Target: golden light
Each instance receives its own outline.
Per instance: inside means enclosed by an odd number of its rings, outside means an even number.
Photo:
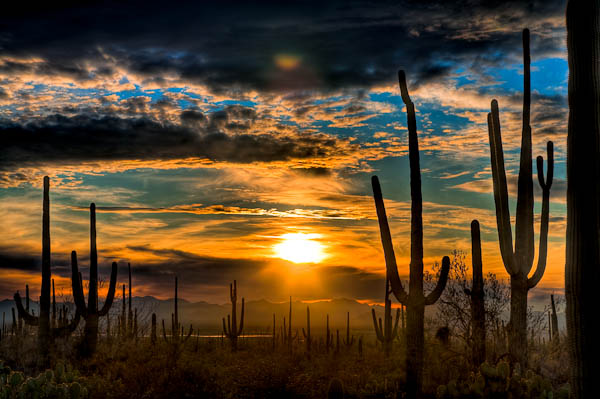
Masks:
[[[275,64],[280,68],[286,70],[291,70],[296,68],[300,63],[300,59],[298,56],[287,54],[279,54],[275,56]]]
[[[290,233],[280,236],[281,242],[273,246],[273,249],[277,257],[296,263],[318,263],[327,257],[324,251],[325,247],[314,239],[322,237],[318,234],[294,233]]]

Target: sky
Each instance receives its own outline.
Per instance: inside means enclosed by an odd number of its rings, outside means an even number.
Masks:
[[[522,109],[522,28],[531,30],[533,156],[544,155],[547,140],[555,142],[555,176],[551,192],[548,266],[542,281],[529,295],[535,301],[563,291],[566,212],[566,168],[567,81],[565,1],[443,1],[412,2],[314,1],[290,2],[192,2],[169,9],[163,2],[106,2],[101,5],[60,2],[33,10],[25,4],[0,15],[0,298],[8,298],[29,283],[33,298],[40,294],[42,178],[50,175],[52,254],[53,275],[59,292],[70,295],[70,251],[77,250],[86,279],[89,253],[89,204],[97,204],[100,277],[107,280],[111,261],[119,262],[119,283],[125,283],[127,262],[132,264],[135,296],[172,297],[172,275],[179,275],[180,296],[192,301],[228,302],[228,284],[236,278],[240,295],[248,299],[284,300],[290,296],[308,301],[344,297],[375,304],[383,301],[385,266],[370,183],[372,174],[380,178],[400,272],[407,279],[410,254],[410,199],[406,115],[397,84],[397,69],[406,70],[410,94],[416,106],[423,184],[425,269],[455,250],[465,251],[470,265],[470,221],[478,218],[482,230],[484,271],[508,278],[500,258],[494,208],[486,117],[492,98],[499,101],[512,216],[515,212]],[[534,175],[536,248],[542,193]]]

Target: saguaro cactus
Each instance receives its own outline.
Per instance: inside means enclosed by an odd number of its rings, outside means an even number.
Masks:
[[[351,313],[347,312],[347,319],[346,332],[346,336],[343,342],[346,347],[350,347],[353,345],[354,341],[354,335],[351,336],[350,333],[350,314]]]
[[[392,329],[391,299],[390,301],[389,296],[391,292],[389,285],[389,282],[386,278],[386,291],[384,303],[384,323],[381,318],[377,321],[376,313],[374,308],[371,308],[374,327],[377,339],[382,344],[386,358],[390,354],[393,341],[398,335],[398,328],[400,313],[400,309],[397,309],[395,322]]]
[[[473,280],[471,289],[465,289],[465,293],[471,298],[471,324],[472,356],[473,364],[477,367],[486,360],[486,351],[485,344],[486,340],[485,317],[484,286],[482,267],[480,228],[478,220],[473,220],[471,224],[472,256]]]
[[[86,306],[80,272],[78,268],[77,255],[76,251],[72,251],[71,255],[72,273],[72,287],[74,300],[77,310],[85,320],[84,336],[81,345],[81,355],[88,356],[95,352],[97,347],[99,318],[107,315],[112,305],[114,299],[117,279],[117,263],[113,261],[108,292],[105,302],[102,308],[98,311],[98,270],[96,238],[96,224],[95,203],[90,203],[90,269],[88,295],[88,302]]]
[[[553,177],[553,144],[550,140],[547,145],[548,164],[546,180],[543,174],[543,159],[540,155],[537,159],[538,180],[543,192],[538,262],[535,273],[528,279],[528,275],[532,268],[534,257],[534,222],[533,218],[534,202],[532,174],[532,145],[530,119],[530,74],[529,31],[525,28],[523,36],[524,77],[523,119],[517,203],[515,245],[513,250],[512,234],[509,207],[507,181],[505,172],[498,107],[498,102],[494,99],[491,104],[491,111],[488,115],[488,124],[496,215],[501,257],[511,280],[511,309],[509,327],[509,352],[512,358],[525,366],[527,362],[527,292],[538,284],[544,273],[546,265],[549,212],[549,198]]]
[[[552,335],[552,339],[555,340],[559,340],[560,336],[558,326],[558,320],[555,303],[554,299],[554,295],[552,293],[551,298],[551,315]]]
[[[179,322],[178,299],[178,279],[175,275],[174,302],[174,312],[171,316],[171,344],[177,345],[181,340],[183,344],[188,341],[191,336],[193,332],[193,327],[190,323],[190,328],[188,334],[184,337],[183,326]],[[166,334],[164,319],[162,321],[163,337],[167,343],[169,341]]]
[[[310,316],[310,310],[308,306],[307,307],[307,325],[306,330],[302,327],[302,332],[305,340],[307,353],[309,353],[310,355],[311,349],[312,339],[311,335]]]
[[[27,324],[38,327],[38,347],[43,362],[47,358],[48,352],[52,345],[54,337],[69,334],[76,328],[79,322],[79,313],[77,313],[71,322],[62,326],[55,328],[51,327],[50,312],[51,262],[50,218],[50,209],[49,192],[50,182],[48,176],[45,176],[43,180],[43,212],[42,223],[43,227],[42,232],[42,282],[38,316],[29,313],[28,304],[26,309],[23,307],[21,298],[18,291],[14,296],[14,299],[19,315]]]
[[[235,279],[233,283],[234,284],[230,284],[230,298],[232,306],[231,314],[227,316],[227,325],[224,317],[222,321],[223,323],[223,330],[228,339],[230,340],[233,350],[237,350],[237,346],[238,338],[242,333],[243,329],[244,317],[244,299],[242,296],[241,312],[239,326],[238,328],[237,323],[237,284]]]
[[[415,109],[408,92],[404,70],[400,70],[398,75],[402,100],[406,106],[407,114],[410,172],[411,202],[411,255],[409,285],[409,292],[405,291],[398,273],[392,242],[381,190],[378,178],[373,176],[372,183],[386,265],[387,275],[393,293],[400,303],[406,306],[407,310],[406,347],[407,351],[406,364],[408,398],[420,395],[423,375],[424,335],[424,312],[425,306],[434,304],[441,295],[446,285],[450,262],[449,257],[445,256],[442,260],[442,266],[437,284],[433,291],[426,296],[423,292],[423,233],[421,179]]]
[[[600,281],[600,141],[600,71],[598,67],[600,56],[600,4],[596,1],[568,0],[566,14],[569,77],[569,108],[567,152],[567,218],[565,282],[567,331],[570,362],[572,397],[576,399],[600,397],[600,385],[597,381],[596,370],[597,362],[600,357],[600,328],[598,324],[596,306]]]

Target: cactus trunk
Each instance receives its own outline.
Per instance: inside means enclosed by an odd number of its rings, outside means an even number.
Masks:
[[[485,317],[484,286],[482,267],[481,244],[479,221],[473,220],[471,224],[472,252],[473,278],[472,288],[470,292],[471,304],[472,344],[472,362],[477,367],[486,360],[486,349],[485,344],[486,340]]]
[[[600,397],[600,387],[596,379],[597,360],[600,356],[600,344],[596,305],[598,296],[600,259],[600,74],[598,66],[600,55],[600,6],[597,1],[568,0],[566,14],[569,75],[569,107],[567,161],[567,221],[565,282],[568,347],[570,356],[571,384],[573,399]]]

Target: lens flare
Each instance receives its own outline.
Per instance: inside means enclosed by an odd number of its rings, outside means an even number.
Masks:
[[[294,55],[286,54],[279,54],[275,56],[275,64],[280,68],[284,70],[292,70],[298,67],[301,61],[299,57]]]

